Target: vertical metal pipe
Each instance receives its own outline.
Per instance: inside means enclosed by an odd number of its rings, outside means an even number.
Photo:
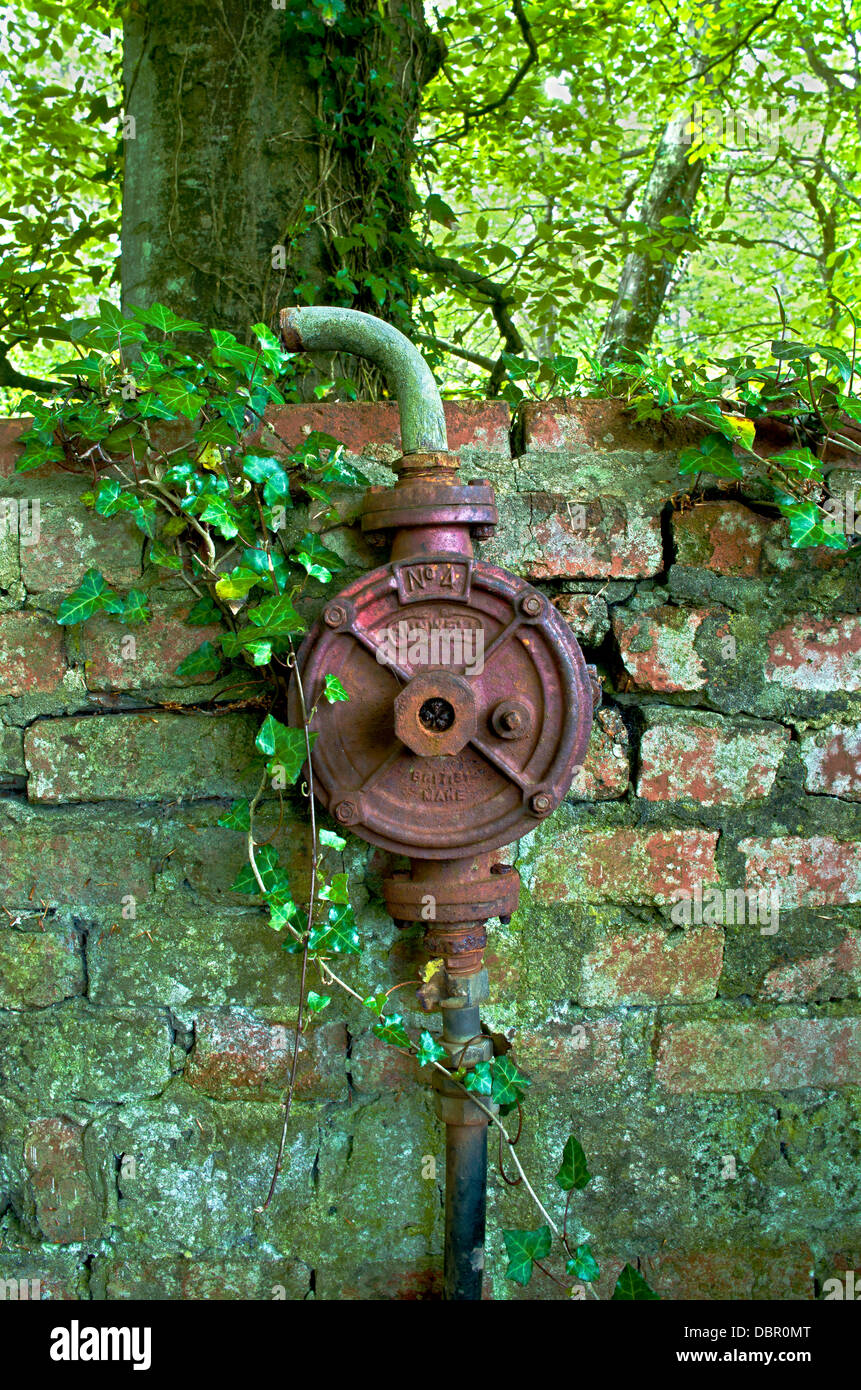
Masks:
[[[444,1263],[444,1296],[447,1301],[479,1301],[482,1295],[486,1215],[487,1123],[477,1123],[468,1125],[447,1124],[446,1129],[446,1188],[445,1215],[446,1229]]]

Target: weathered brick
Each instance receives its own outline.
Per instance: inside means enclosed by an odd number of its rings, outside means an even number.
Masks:
[[[623,796],[628,788],[630,771],[628,750],[629,742],[627,729],[618,711],[607,706],[596,713],[582,771],[574,779],[569,796],[575,800],[599,801]]]
[[[368,1030],[353,1037],[348,1064],[348,1069],[352,1086],[360,1093],[368,1094],[389,1091],[400,1092],[417,1084],[419,1080],[419,1069],[414,1058],[397,1051]]]
[[[802,734],[800,741],[801,754],[806,770],[805,787],[808,792],[837,796],[851,800],[861,800],[861,724],[850,725],[832,724],[820,729]]]
[[[770,970],[763,981],[762,992],[765,997],[781,1002],[814,999],[818,997],[831,998],[857,996],[861,983],[861,933],[849,933],[838,945],[821,954],[783,963]]]
[[[24,739],[30,801],[48,803],[138,799],[172,801],[204,797],[237,797],[256,789],[261,764],[253,743],[259,720],[235,712],[220,717],[163,713],[104,715],[40,720],[31,725]]]
[[[625,1072],[620,1020],[614,1018],[585,1019],[567,1024],[552,1022],[540,1029],[527,1028],[518,1031],[516,1041],[517,1063],[531,1079],[534,1088],[562,1086],[566,1089],[580,1090],[601,1085],[614,1085]]]
[[[186,625],[183,621],[193,605],[185,600],[177,604],[153,604],[151,622],[130,628],[106,614],[95,615],[81,628],[81,641],[85,662],[85,678],[88,689],[95,692],[164,688],[207,683],[215,679],[214,674],[176,676],[178,665],[205,641],[214,641],[223,629],[218,623],[203,627]]]
[[[841,841],[828,836],[815,836],[810,838],[784,837],[762,839],[748,838],[739,842],[739,851],[746,856],[746,888],[778,893],[782,910],[800,907],[831,905],[861,901],[861,842]]]
[[[600,594],[584,593],[565,593],[557,597],[554,602],[559,612],[569,624],[581,645],[598,646],[611,628],[606,600]]]
[[[680,932],[649,931],[602,940],[584,957],[580,985],[577,995],[578,1002],[584,1005],[644,1004],[674,1000],[707,1001],[715,998],[722,968],[724,936],[722,931],[713,929],[693,930]]]
[[[688,1251],[662,1247],[658,1255],[649,1261],[644,1273],[653,1289],[667,1300],[737,1301],[752,1300],[801,1300],[815,1298],[814,1258],[809,1246],[803,1243],[782,1244],[779,1248],[753,1249],[746,1243],[736,1248]]]
[[[0,477],[8,477],[14,472],[16,463],[23,446],[20,442],[20,435],[30,429],[33,423],[33,418],[28,416],[0,419]],[[40,477],[51,470],[41,468],[38,472]]]
[[[720,716],[649,705],[644,711],[646,728],[642,738],[638,795],[648,800],[690,800],[703,805],[738,805],[768,796],[790,739],[790,731],[779,724],[748,720],[731,720]]]
[[[540,903],[567,902],[631,902],[669,904],[679,890],[692,894],[696,884],[716,883],[715,850],[719,833],[694,829],[676,830],[623,828],[591,833],[575,830],[561,832],[555,829],[547,845],[536,847],[531,864],[523,869],[535,898]]]
[[[84,973],[81,938],[70,927],[64,930],[20,931],[6,927],[0,930],[0,1007],[16,1010],[45,1007],[84,991]]]
[[[103,904],[120,912],[123,898],[127,894],[142,902],[153,889],[152,850],[153,830],[137,821],[126,822],[114,816],[92,816],[88,822],[73,816],[30,812],[24,815],[16,807],[14,815],[0,816],[0,899],[8,908]]]
[[[613,617],[613,628],[626,669],[636,685],[646,690],[660,692],[693,691],[703,689],[707,683],[706,668],[695,647],[695,640],[702,623],[712,614],[706,609],[689,609],[667,605],[653,608],[641,613],[616,612]]]
[[[826,619],[817,619],[809,615],[800,615],[769,635],[768,653],[764,666],[764,679],[790,689],[815,693],[852,692],[861,690],[861,615],[834,612]]]
[[[262,1248],[242,1252],[189,1257],[181,1254],[157,1257],[136,1250],[117,1255],[97,1256],[92,1265],[90,1284],[92,1296],[100,1300],[173,1301],[301,1301],[307,1297],[311,1286],[311,1269],[288,1255],[280,1257]]]
[[[99,1235],[103,1217],[103,1205],[94,1191],[87,1169],[84,1152],[84,1127],[65,1118],[48,1117],[35,1120],[28,1126],[24,1147],[24,1158],[34,1199],[38,1224],[47,1241],[61,1245],[94,1239]]]
[[[295,1039],[295,1027],[286,1024],[264,1023],[246,1014],[222,1011],[200,1014],[196,1020],[195,1043],[184,1074],[189,1085],[214,1099],[262,1098],[282,1093],[289,1082]],[[347,1099],[346,1059],[347,1037],[345,1026],[337,1021],[313,1020],[300,1040],[296,1079],[296,1095],[320,1098]]]
[[[367,1261],[351,1266],[338,1265],[330,1268],[324,1264],[317,1272],[316,1297],[325,1301],[443,1301],[443,1278],[440,1263],[438,1258],[420,1258],[410,1261]]]
[[[158,1094],[170,1080],[170,1036],[167,1018],[152,1011],[111,1012],[92,1008],[80,1000],[71,1000],[56,1007],[0,1016],[0,1052],[4,1059],[6,1095],[31,1103],[45,1102],[54,1106],[72,1096],[77,1101],[117,1101]]]
[[[639,422],[622,398],[593,399],[576,397],[550,399],[545,401],[524,401],[518,409],[518,422],[522,448],[527,452],[570,450],[608,451],[625,450],[656,451],[675,450],[702,437],[703,428],[692,422],[666,418]]]
[[[16,697],[30,694],[51,693],[60,688],[67,668],[63,632],[52,617],[41,613],[0,612],[0,697]]]
[[[396,402],[348,403],[328,402],[277,407],[267,410],[267,418],[277,435],[290,451],[298,448],[312,431],[328,434],[343,444],[351,454],[384,457],[380,445],[399,453],[401,448],[399,411]],[[510,410],[505,401],[444,401],[449,448],[453,451],[464,449],[509,454]]]
[[[21,548],[21,579],[28,593],[66,593],[76,588],[89,568],[97,568],[109,583],[122,589],[131,587],[141,579],[144,536],[127,514],[104,519],[80,503],[80,494],[90,486],[87,480],[52,478],[40,500],[40,534],[38,544]]]
[[[780,1018],[764,1019],[709,1019],[668,1024],[662,1029],[655,1074],[663,1086],[673,1092],[716,1091],[781,1090],[809,1086],[827,1088],[861,1084],[861,1018]]]
[[[691,509],[674,514],[672,524],[678,564],[707,569],[719,574],[741,577],[755,576],[759,572],[764,542],[775,530],[775,523],[760,516],[738,502],[732,501],[701,502]]]
[[[0,783],[16,781],[26,776],[26,770],[23,754],[23,729],[0,725]]]

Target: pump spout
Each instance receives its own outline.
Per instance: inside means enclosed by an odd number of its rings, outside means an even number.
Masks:
[[[448,446],[444,411],[438,388],[429,367],[415,346],[397,328],[375,317],[350,308],[311,307],[285,308],[280,313],[281,338],[286,351],[305,351],[344,352],[365,358],[380,368],[399,405],[403,454],[447,452]]]

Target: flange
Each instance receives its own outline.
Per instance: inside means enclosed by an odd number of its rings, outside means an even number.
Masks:
[[[394,562],[364,575],[332,600],[302,646],[298,659],[308,706],[316,705],[314,765],[316,795],[341,823],[372,844],[419,859],[453,859],[494,849],[522,837],[559,804],[585,754],[592,722],[593,688],[579,647],[568,626],[540,591],[505,571],[452,551]],[[330,705],[321,696],[329,672],[340,680],[351,699]],[[290,722],[301,722],[296,689],[291,690]]]

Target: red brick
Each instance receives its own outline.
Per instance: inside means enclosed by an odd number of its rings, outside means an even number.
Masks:
[[[530,1076],[533,1086],[581,1090],[594,1086],[614,1084],[625,1072],[620,1022],[617,1018],[586,1019],[568,1024],[550,1023],[541,1029],[518,1030],[516,1041],[517,1064]]]
[[[360,1092],[371,1093],[386,1091],[400,1092],[415,1085],[419,1081],[420,1071],[414,1058],[399,1052],[378,1038],[372,1032],[368,1031],[353,1038],[348,1067],[353,1086]]]
[[[278,436],[288,449],[294,450],[304,443],[310,432],[323,432],[335,438],[352,454],[374,454],[380,445],[401,450],[399,411],[396,402],[386,402],[327,403],[279,406],[267,412],[267,418]],[[509,454],[510,414],[508,404],[502,401],[446,401],[444,405],[449,447],[452,451],[467,448]]]
[[[712,613],[707,609],[687,609],[666,605],[635,614],[620,611],[613,616],[613,627],[625,667],[636,685],[646,690],[658,692],[692,691],[704,688],[707,682],[705,665],[695,650],[695,639],[702,624]]]
[[[650,707],[644,710],[647,726],[641,741],[641,764],[637,793],[646,800],[691,800],[703,805],[738,805],[768,796],[790,739],[790,731],[775,723],[730,720],[715,714],[691,713],[670,708]]]
[[[92,1187],[85,1163],[83,1139],[84,1127],[66,1119],[51,1117],[33,1121],[27,1128],[24,1146],[24,1158],[35,1202],[37,1221],[46,1239],[53,1244],[69,1244],[99,1236],[102,1217],[101,1205]]]
[[[639,422],[622,398],[593,399],[576,397],[523,402],[518,411],[518,420],[524,451],[533,452],[578,449],[592,451],[643,450],[653,451],[677,449],[702,437],[703,428],[693,423],[667,419]]]
[[[824,728],[803,734],[800,741],[802,759],[806,769],[805,787],[808,792],[838,796],[851,800],[861,800],[861,724],[849,725],[832,724]]]
[[[533,896],[539,903],[570,902],[632,902],[670,904],[681,890],[692,895],[695,884],[716,883],[715,852],[719,832],[690,829],[678,830],[622,828],[588,834],[579,829],[560,832],[555,829],[547,847],[538,847],[528,879]]]
[[[15,824],[0,822],[0,901],[10,909],[65,905],[105,905],[121,912],[123,896],[130,895],[140,902],[153,890],[152,831],[137,825],[106,825],[98,820],[86,825],[61,825],[52,815]]]
[[[861,690],[861,616],[843,613],[833,613],[826,619],[821,620],[802,614],[771,634],[768,640],[768,654],[764,668],[765,679],[788,688],[816,693],[851,692]]]
[[[657,1080],[671,1092],[740,1092],[754,1090],[783,1090],[809,1086],[827,1088],[861,1084],[861,1018],[781,1018],[765,1019],[711,1019],[667,1024],[662,1030],[656,1068]]]
[[[807,1244],[783,1244],[778,1248],[752,1249],[746,1244],[740,1247],[690,1252],[663,1247],[658,1255],[648,1261],[643,1273],[654,1290],[667,1300],[739,1301],[748,1300],[788,1300],[811,1299],[815,1298],[813,1254]]]
[[[42,498],[40,513],[40,533],[38,545],[21,547],[21,580],[29,593],[67,594],[76,588],[89,568],[97,568],[109,583],[122,591],[139,584],[142,572],[143,535],[127,514],[104,518],[86,508],[78,496],[87,489],[88,481],[77,479],[63,479],[62,483],[52,482],[50,494]]]
[[[673,1000],[708,1001],[715,998],[722,968],[724,936],[721,930],[704,929],[679,932],[649,931],[602,940],[583,958],[581,982],[576,998],[583,1005],[645,1004]]]
[[[776,530],[773,522],[761,517],[740,503],[732,501],[702,502],[689,510],[677,513],[673,516],[673,534],[677,549],[677,562],[682,565],[707,569],[722,575],[745,577],[755,576],[759,572],[764,541]]]
[[[0,1007],[9,1009],[42,1008],[83,993],[84,980],[81,938],[70,928],[63,931],[20,931],[6,928],[0,931]]]
[[[598,801],[624,796],[629,783],[628,732],[619,712],[609,707],[597,710],[582,770],[574,780],[569,795],[576,800]]]
[[[861,842],[842,841],[824,835],[810,838],[786,837],[766,839],[744,839],[739,844],[739,851],[746,856],[746,889],[777,891],[781,909],[861,902]]]
[[[260,1022],[243,1014],[223,1012],[200,1014],[196,1021],[195,1044],[185,1071],[185,1080],[194,1088],[215,1099],[261,1098],[282,1093],[289,1080],[295,1037],[295,1026]],[[347,1037],[343,1023],[312,1020],[300,1041],[296,1089],[297,1096],[347,1099],[347,1083],[345,1066]]]
[[[151,622],[128,627],[105,614],[95,615],[81,628],[81,642],[85,660],[85,678],[88,689],[93,691],[130,690],[209,683],[215,679],[214,674],[180,678],[175,673],[179,664],[205,641],[215,641],[223,629],[219,623],[203,627],[186,625],[184,621],[193,604],[183,601],[179,606],[153,606]],[[127,655],[129,637],[134,639],[134,656]]]
[[[565,593],[554,599],[554,603],[560,613],[569,624],[581,645],[595,646],[601,642],[609,630],[610,625],[606,600],[598,594],[588,593]]]
[[[50,616],[39,613],[8,612],[0,615],[0,697],[16,697],[32,694],[50,694],[60,689],[67,668],[62,628]]]
[[[861,934],[848,934],[837,946],[818,955],[783,963],[775,967],[766,975],[762,988],[763,996],[781,1002],[812,999],[820,995],[830,998],[856,996],[861,985]]]

